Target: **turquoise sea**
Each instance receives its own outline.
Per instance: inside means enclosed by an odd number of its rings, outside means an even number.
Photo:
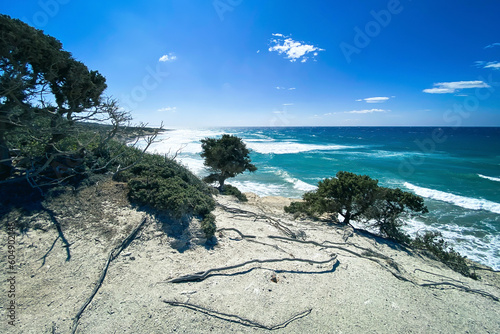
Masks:
[[[172,155],[180,148],[177,159],[199,176],[206,174],[200,154],[201,150],[200,138],[221,136],[224,132],[241,137],[251,150],[252,161],[259,169],[254,173],[246,173],[228,181],[243,191],[250,191],[262,196],[270,195],[300,198],[304,192],[314,190],[318,181],[333,176],[341,170],[367,175],[378,180],[380,185],[413,192],[425,198],[430,213],[423,217],[409,221],[407,229],[412,234],[426,230],[439,230],[457,251],[470,258],[500,270],[500,128],[367,127],[294,127],[290,128],[179,129],[166,132],[160,136],[162,140],[151,147],[150,151]]]

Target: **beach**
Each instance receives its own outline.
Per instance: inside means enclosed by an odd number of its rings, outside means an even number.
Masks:
[[[216,243],[205,244],[197,231],[196,220],[180,229],[175,222],[133,207],[127,202],[125,184],[108,181],[87,188],[75,194],[64,195],[47,205],[52,209],[70,246],[65,248],[51,219],[42,212],[28,217],[15,212],[5,218],[31,222],[31,227],[17,237],[18,272],[16,278],[16,328],[2,324],[2,331],[29,333],[70,333],[75,324],[74,318],[92,293],[97,291],[77,321],[76,333],[147,333],[168,332],[189,333],[266,332],[272,329],[282,333],[467,333],[494,333],[500,330],[500,274],[476,263],[476,273],[483,278],[477,281],[464,277],[424,254],[404,248],[393,243],[353,229],[305,219],[295,219],[282,211],[292,200],[279,197],[259,197],[248,193],[249,203],[242,203],[229,196],[217,196],[216,220],[217,224]],[[138,225],[137,232],[117,255],[116,250]],[[3,294],[0,305],[7,305]],[[108,262],[114,249],[116,257]],[[101,276],[107,262],[106,275]],[[103,277],[96,291],[96,283]]]

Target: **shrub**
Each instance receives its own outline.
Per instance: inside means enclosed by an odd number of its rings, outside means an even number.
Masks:
[[[145,154],[138,164],[134,165],[133,167],[115,175],[115,179],[119,181],[128,182],[129,192],[129,197],[131,201],[141,205],[146,205],[157,210],[166,211],[176,218],[180,218],[185,215],[194,215],[204,219],[215,207],[215,202],[208,186],[184,167],[173,160],[161,155],[153,154]],[[134,148],[126,147],[114,164],[128,164],[139,159],[141,151]]]
[[[465,276],[475,279],[480,279],[475,273],[471,273],[465,257],[462,256],[451,247],[442,238],[442,234],[439,232],[431,232],[427,231],[423,236],[418,235],[415,239],[411,241],[411,246],[414,248],[428,251],[453,270],[460,273]]]
[[[231,195],[236,197],[239,201],[243,202],[247,202],[248,200],[245,194],[241,193],[241,191],[237,188],[231,185],[227,184],[222,192],[223,195]]]
[[[201,222],[201,227],[205,234],[207,239],[209,239],[213,237],[215,233],[216,230],[215,217],[214,215],[210,213],[205,216],[205,217]]]

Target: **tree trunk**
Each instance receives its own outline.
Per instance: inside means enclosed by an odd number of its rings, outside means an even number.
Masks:
[[[224,189],[225,178],[221,177],[220,179],[219,177],[219,187],[218,189],[220,193],[223,193]]]
[[[0,180],[6,179],[6,178],[10,176],[12,168],[12,162],[10,158],[9,149],[7,146],[5,139],[5,135],[6,129],[5,123],[1,122],[0,123]]]
[[[344,216],[344,219],[343,224],[348,225],[349,225],[351,218],[351,214],[348,210]]]

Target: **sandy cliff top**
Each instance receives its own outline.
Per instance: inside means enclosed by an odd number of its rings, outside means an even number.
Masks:
[[[75,316],[92,293],[113,250],[117,256],[110,262],[100,288],[82,313],[77,326],[77,333],[189,333],[266,332],[273,328],[279,333],[492,333],[500,331],[500,275],[490,270],[477,270],[484,279],[475,281],[452,271],[439,262],[401,248],[394,244],[347,229],[307,220],[294,220],[281,209],[291,200],[277,197],[259,198],[251,195],[248,204],[241,204],[231,197],[217,196],[217,244],[211,248],[193,244],[201,239],[192,225],[172,227],[172,222],[133,208],[126,201],[124,184],[110,182],[81,191],[68,202],[52,203],[53,212],[69,244],[70,260],[53,222],[46,213],[38,213],[30,217],[19,218],[14,212],[7,219],[29,220],[31,226],[26,233],[17,237],[17,259],[20,266],[16,279],[17,322],[14,330],[3,318],[0,328],[21,333],[71,333]],[[120,253],[116,247],[143,221],[142,227]],[[3,293],[0,298],[4,314],[8,296]],[[6,266],[6,258],[2,257],[2,269]]]

